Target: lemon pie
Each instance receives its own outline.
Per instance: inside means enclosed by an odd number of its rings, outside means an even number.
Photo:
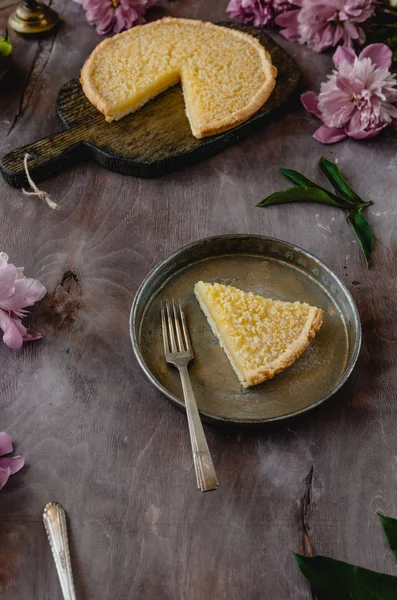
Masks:
[[[320,308],[313,307],[305,303],[276,301],[235,288],[217,283],[205,283],[201,281],[196,284],[194,291],[201,308],[206,316],[214,334],[218,339],[243,387],[247,387],[258,384],[270,378],[290,366],[302,353],[321,327],[323,312]]]
[[[168,17],[158,21],[136,27],[101,42],[94,50],[83,67],[81,74],[81,84],[87,97],[104,115],[107,121],[117,120],[134,111],[168,88],[181,81],[187,114],[193,135],[200,138],[230,129],[252,116],[265,102],[274,88],[277,72],[266,49],[252,36],[243,32],[201,21]]]

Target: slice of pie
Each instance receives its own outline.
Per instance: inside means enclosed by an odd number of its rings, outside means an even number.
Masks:
[[[274,88],[277,72],[266,49],[251,35],[232,29],[197,20],[168,18],[135,27],[100,43],[87,60],[81,72],[81,83],[86,96],[104,115],[107,121],[117,120],[134,111],[168,88],[181,81],[187,114],[193,135],[200,138],[227,130],[248,119],[264,104]]]
[[[301,354],[315,336],[322,324],[323,311],[306,303],[276,301],[235,288],[217,283],[213,284],[200,281],[195,286],[194,291],[201,308],[206,316],[214,334],[218,339],[239,379],[243,387],[247,387],[258,384],[270,378],[290,366]]]

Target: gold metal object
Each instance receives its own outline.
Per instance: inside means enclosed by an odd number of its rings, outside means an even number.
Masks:
[[[27,35],[38,35],[48,33],[54,29],[58,24],[60,19],[58,13],[50,7],[35,0],[23,0],[16,9],[10,16],[8,22],[10,27],[19,33]]]
[[[56,567],[63,594],[64,600],[76,600],[70,556],[65,512],[62,506],[55,502],[47,504],[44,509],[43,516],[43,520],[46,531]]]
[[[171,306],[167,299],[165,306],[161,306],[162,329],[163,335],[164,351],[166,362],[171,364],[178,369],[181,380],[185,403],[197,482],[198,488],[202,491],[217,490],[218,482],[202,425],[189,375],[187,367],[189,362],[193,359],[193,351],[183,309],[180,300],[177,309],[174,299]]]

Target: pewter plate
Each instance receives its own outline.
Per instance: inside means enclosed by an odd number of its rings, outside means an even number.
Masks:
[[[207,419],[242,424],[258,424],[298,415],[320,404],[337,391],[348,378],[357,360],[361,343],[361,328],[358,312],[350,293],[340,279],[321,261],[301,248],[279,240],[256,235],[227,235],[200,240],[180,249],[153,269],[142,283],[133,302],[130,319],[130,331],[133,348],[140,365],[151,382],[169,399],[180,408],[185,409],[178,371],[165,363],[161,331],[160,302],[167,298],[180,297],[185,309],[195,357],[189,369],[200,413]],[[277,300],[306,302],[324,309],[324,322],[319,332],[308,348],[293,365],[270,380],[248,389],[242,388],[226,356],[213,335],[193,293],[194,284],[200,280],[227,284]]]

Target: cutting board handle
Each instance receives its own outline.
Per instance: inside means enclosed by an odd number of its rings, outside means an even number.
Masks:
[[[24,165],[24,157],[27,152],[29,155],[28,165],[31,178],[36,182],[44,179],[67,168],[78,161],[87,158],[87,147],[82,140],[87,132],[84,126],[70,129],[63,132],[17,149],[12,151],[0,159],[0,171],[4,178],[11,186],[19,188],[28,186]]]

